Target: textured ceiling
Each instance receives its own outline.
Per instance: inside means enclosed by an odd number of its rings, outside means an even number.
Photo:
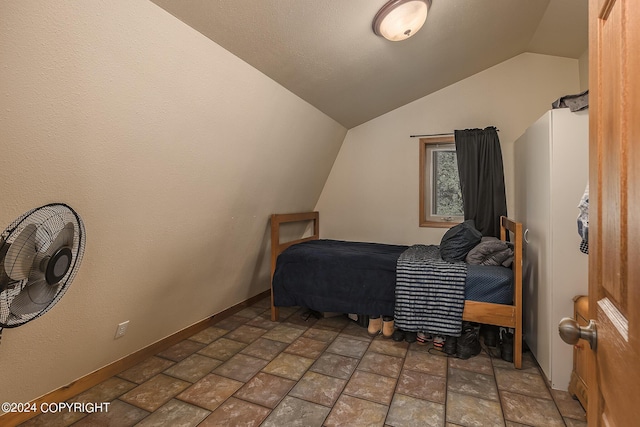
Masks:
[[[151,0],[156,4],[279,83],[349,129],[524,52],[530,52],[575,58],[580,57],[588,47],[587,0],[434,0],[425,26],[414,36],[402,42],[391,42],[375,35],[371,30],[372,19],[386,0]]]

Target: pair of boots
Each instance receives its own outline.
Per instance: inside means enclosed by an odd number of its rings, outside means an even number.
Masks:
[[[447,336],[443,346],[443,350],[446,354],[457,357],[461,359],[466,359],[478,355],[481,351],[481,347],[478,335],[478,329],[474,324],[467,322],[463,322],[461,336],[459,337]]]
[[[497,326],[487,325],[481,325],[480,333],[483,338],[485,344],[489,347],[497,347],[500,351],[500,357],[507,362],[513,362],[513,333],[503,328]]]
[[[393,317],[387,316],[380,316],[375,318],[371,317],[369,319],[368,330],[368,334],[373,337],[374,337],[380,334],[385,338],[389,338],[393,335],[394,329],[394,324]]]

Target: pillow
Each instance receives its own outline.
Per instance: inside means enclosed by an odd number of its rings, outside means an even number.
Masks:
[[[475,247],[481,241],[482,235],[479,231],[475,229],[475,224],[473,220],[467,220],[462,223],[455,226],[448,230],[443,237],[440,244],[440,250],[442,259],[449,262],[460,261],[464,261],[469,251]]]
[[[494,237],[483,237],[480,243],[468,252],[465,260],[468,264],[475,265],[492,265],[497,266],[502,265],[506,267],[509,267],[513,261],[514,252],[510,244]]]

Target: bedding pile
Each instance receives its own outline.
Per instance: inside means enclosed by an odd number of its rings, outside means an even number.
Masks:
[[[483,237],[480,243],[475,246],[466,256],[465,261],[467,264],[476,265],[488,265],[510,267],[513,261],[514,253],[512,245],[494,237]]]
[[[403,252],[398,259],[396,268],[395,313],[395,326],[401,330],[415,332],[420,331],[437,335],[460,336],[462,327],[462,316],[465,300],[465,286],[467,275],[467,265],[463,262],[448,262],[441,259],[439,246],[431,245],[413,245]]]

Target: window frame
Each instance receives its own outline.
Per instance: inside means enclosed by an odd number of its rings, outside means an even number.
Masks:
[[[426,205],[427,201],[431,203],[433,191],[432,178],[431,174],[427,174],[427,156],[433,148],[440,146],[448,148],[452,146],[455,151],[455,139],[453,135],[448,136],[439,136],[424,138],[420,138],[420,158],[419,165],[420,169],[419,176],[419,227],[449,228],[464,221],[464,216],[455,216],[449,221],[439,221],[434,219]],[[429,172],[433,171],[430,166]]]

